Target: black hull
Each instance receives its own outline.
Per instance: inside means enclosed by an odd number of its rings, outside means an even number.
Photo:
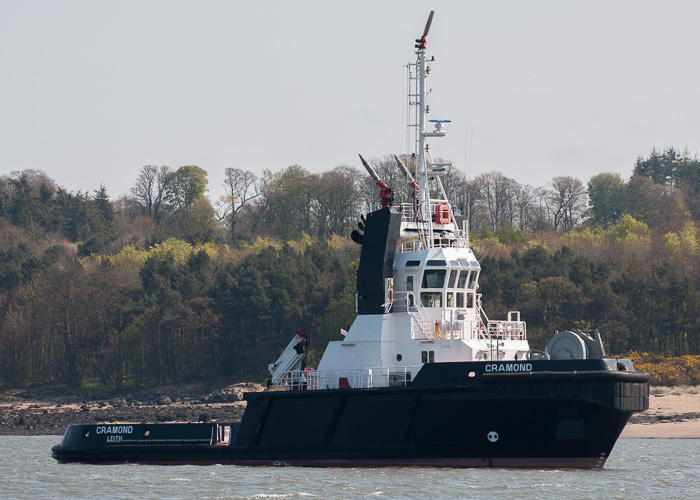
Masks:
[[[608,370],[496,374],[479,372],[475,379],[456,387],[430,387],[430,368],[421,381],[407,387],[255,393],[247,395],[248,405],[241,423],[230,423],[230,437],[222,442],[215,437],[222,434],[225,424],[128,424],[119,426],[79,425],[69,427],[61,444],[53,448],[53,457],[61,462],[166,464],[214,464],[341,467],[422,466],[446,467],[599,468],[604,465],[616,441],[632,414],[648,408],[648,374]],[[435,368],[443,372],[451,367]]]

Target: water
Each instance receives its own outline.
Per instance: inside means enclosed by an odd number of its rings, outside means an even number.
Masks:
[[[60,465],[50,458],[50,447],[61,439],[57,436],[21,437],[0,437],[0,498],[9,500],[75,499],[217,499],[226,500],[249,499],[407,499],[538,499],[700,499],[700,440],[620,440],[603,470],[528,470],[395,468],[381,469],[317,469],[219,466],[152,466],[134,465],[100,466],[74,464]]]

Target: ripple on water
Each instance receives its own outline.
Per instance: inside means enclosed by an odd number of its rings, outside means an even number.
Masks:
[[[490,499],[507,496],[511,498],[534,498],[544,500],[604,498],[627,499],[677,499],[700,498],[700,440],[620,440],[604,470],[425,469],[421,468],[360,469],[325,469],[213,466],[208,467],[188,466],[171,467],[126,465],[106,466],[72,464],[60,465],[50,458],[50,447],[59,440],[54,436],[33,437],[0,437],[3,453],[0,457],[0,493],[3,498],[22,500],[37,500],[61,498],[93,500],[97,498],[126,499],[201,499],[205,500],[294,499],[354,500],[367,498],[446,499],[455,498]]]

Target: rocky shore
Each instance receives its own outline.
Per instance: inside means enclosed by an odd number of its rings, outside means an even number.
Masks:
[[[76,424],[126,422],[196,422],[205,421],[232,422],[239,421],[245,409],[244,392],[264,390],[260,384],[243,383],[225,387],[202,395],[195,394],[177,395],[175,390],[162,390],[158,392],[120,397],[93,399],[82,397],[19,397],[0,399],[0,435],[62,435],[69,424]],[[650,407],[648,411],[634,415],[622,434],[623,438],[700,438],[700,387],[655,388],[650,397]]]
[[[203,395],[178,396],[172,393],[129,395],[122,397],[102,399],[92,399],[85,397],[23,397],[5,398],[0,401],[0,435],[28,436],[33,435],[62,435],[69,424],[88,424],[114,422],[234,422],[240,420],[245,409],[244,392],[263,390],[262,386],[255,384],[237,384]]]

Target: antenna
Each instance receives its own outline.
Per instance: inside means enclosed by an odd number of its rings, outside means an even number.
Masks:
[[[415,48],[420,49],[425,49],[426,45],[426,38],[429,32],[432,22],[434,14],[434,11],[431,11],[430,13],[421,39],[416,39],[416,44]]]
[[[394,195],[392,190],[378,175],[376,171],[370,163],[360,154],[359,155],[361,161],[371,177],[376,183],[376,185],[380,187],[380,191],[381,207],[384,208],[390,207],[393,203],[394,199]]]
[[[428,34],[431,26],[434,14],[434,11],[431,11],[428,18],[423,34],[424,37],[427,37]]]
[[[377,183],[382,182],[381,178],[379,176],[376,171],[370,163],[360,154],[359,156],[363,165],[368,172],[372,179]]]
[[[415,182],[415,180],[405,165],[398,156],[394,155],[394,157],[400,169],[404,174],[409,182]]]

